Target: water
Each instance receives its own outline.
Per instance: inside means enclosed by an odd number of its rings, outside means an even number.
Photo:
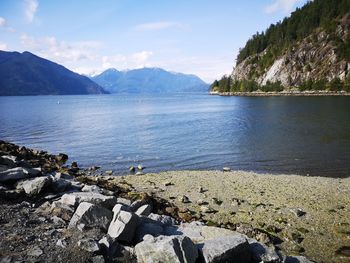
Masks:
[[[0,139],[31,147],[47,150],[54,153],[64,152],[70,156],[70,160],[76,160],[82,166],[98,165],[122,175],[127,173],[129,165],[141,164],[147,167],[146,172],[156,171],[188,169],[221,169],[226,166],[242,170],[275,173],[291,173],[338,177],[350,176],[350,97],[222,97],[203,94],[133,95],[68,96],[0,97]]]

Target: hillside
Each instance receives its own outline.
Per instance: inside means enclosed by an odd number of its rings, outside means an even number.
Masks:
[[[143,68],[141,69],[137,69],[125,71],[119,71],[115,69],[109,69],[96,76],[90,78],[100,85],[106,90],[112,93],[164,93],[187,92],[207,92],[210,86],[196,76],[192,75],[171,72],[158,68]]]
[[[30,95],[57,95],[90,94],[102,94],[106,93],[101,87],[88,78],[75,73],[60,65],[45,59],[39,57],[29,52],[25,52],[21,53],[17,52],[10,52],[0,51],[0,95],[3,96]]]
[[[265,32],[255,34],[238,53],[236,65],[231,75],[214,82],[211,87],[213,91],[228,92],[249,92],[258,90],[265,91],[281,91],[293,88],[301,91],[308,90],[350,91],[350,76],[348,72],[350,68],[350,0],[315,0],[294,11],[290,16],[279,22],[270,26]]]

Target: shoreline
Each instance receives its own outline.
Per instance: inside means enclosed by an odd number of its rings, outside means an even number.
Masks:
[[[296,175],[277,175],[238,171],[172,171],[157,173],[147,173],[147,168],[140,175],[113,176],[105,171],[103,176],[98,175],[100,167],[91,167],[87,169],[80,169],[76,162],[66,165],[68,158],[65,154],[51,155],[44,151],[34,150],[0,141],[1,163],[0,180],[0,258],[27,259],[27,254],[32,253],[33,257],[47,257],[49,263],[58,256],[66,260],[56,262],[71,262],[64,257],[67,251],[83,259],[102,256],[107,258],[109,252],[100,249],[98,253],[83,252],[79,244],[88,237],[96,242],[106,234],[97,229],[76,231],[69,227],[72,223],[74,210],[80,208],[72,207],[71,199],[76,195],[88,199],[95,204],[95,200],[119,200],[127,204],[125,209],[132,209],[133,204],[143,205],[158,218],[172,218],[173,228],[189,231],[200,231],[201,240],[209,237],[202,236],[202,230],[209,231],[220,240],[220,235],[242,235],[253,243],[258,242],[269,256],[273,255],[281,260],[272,262],[284,262],[286,255],[302,256],[299,262],[309,262],[306,258],[319,262],[349,262],[350,232],[350,208],[350,178],[311,177]],[[135,258],[135,241],[129,241],[124,248]],[[7,174],[8,168],[30,171],[30,174],[17,173]],[[45,238],[46,233],[56,233],[52,238]],[[15,175],[22,178],[5,179]],[[46,182],[32,185],[32,181]],[[23,243],[19,240],[28,240]],[[81,200],[77,202],[90,202]],[[64,198],[67,194],[70,198]]]
[[[295,91],[291,92],[287,91],[277,92],[256,92],[258,91],[250,92],[217,92],[211,91],[210,90],[209,95],[228,96],[234,96],[261,97],[267,97],[274,96],[278,97],[283,96],[298,96],[296,97],[308,96],[350,96],[350,92],[343,92],[317,91]]]

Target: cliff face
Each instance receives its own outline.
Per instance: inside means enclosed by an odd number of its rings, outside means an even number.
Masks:
[[[312,34],[293,45],[285,51],[268,65],[262,66],[260,62],[268,55],[268,48],[259,53],[248,57],[236,65],[231,75],[232,80],[254,80],[260,85],[264,85],[268,82],[280,82],[285,87],[299,86],[303,83],[309,80],[316,81],[322,79],[328,81],[338,78],[344,81],[350,69],[350,62],[338,55],[337,49],[339,49],[339,42],[348,43],[350,36],[350,16],[348,15],[342,19],[336,28],[336,31],[329,34],[324,30],[318,29]]]

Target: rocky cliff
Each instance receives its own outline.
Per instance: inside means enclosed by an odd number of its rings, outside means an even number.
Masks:
[[[241,80],[254,79],[260,85],[265,85],[268,81],[273,82],[280,82],[285,87],[299,86],[310,79],[314,81],[323,79],[330,81],[337,77],[344,81],[350,69],[350,62],[340,57],[337,53],[337,41],[341,40],[346,42],[350,35],[350,21],[349,16],[343,19],[341,24],[338,25],[335,33],[337,38],[321,29],[317,31],[297,43],[287,50],[274,60],[272,64],[266,68],[259,66],[259,60],[263,59],[267,54],[268,49],[254,55],[250,56],[237,64],[232,73],[231,77],[235,80]]]

